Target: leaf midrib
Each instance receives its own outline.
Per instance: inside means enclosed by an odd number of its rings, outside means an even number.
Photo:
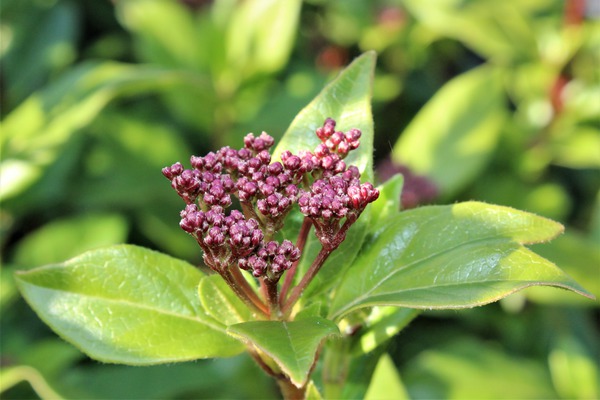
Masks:
[[[332,317],[334,318],[341,315],[352,308],[366,298],[374,291],[396,274],[403,272],[410,268],[413,268],[425,262],[456,250],[462,247],[471,247],[478,244],[486,242],[501,242],[512,243],[521,246],[521,244],[512,240],[512,239],[505,237],[487,237],[485,238],[476,239],[466,242],[460,243],[454,246],[435,253],[430,254],[425,257],[415,260],[401,267],[390,272],[381,279],[370,289],[355,298],[355,300],[346,304],[346,306],[337,311]],[[378,253],[380,253],[386,247],[383,246]]]

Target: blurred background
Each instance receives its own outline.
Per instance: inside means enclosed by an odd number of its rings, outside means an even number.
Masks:
[[[124,242],[146,246],[200,264],[200,250],[178,226],[181,203],[159,171],[162,167],[224,146],[241,147],[243,135],[264,130],[278,139],[294,117],[338,71],[367,49],[378,51],[373,97],[377,175],[380,183],[398,171],[405,175],[404,208],[474,199],[527,210],[563,222],[567,232],[558,239],[533,249],[560,266],[593,294],[600,295],[600,0],[581,0],[284,0],[4,0],[0,1],[1,162],[0,167],[1,323],[0,394],[5,399],[126,399],[275,398],[278,392],[247,357],[140,368],[98,364],[55,336],[20,298],[11,276],[14,271],[62,261],[93,248]],[[390,343],[390,352],[411,398],[531,398],[594,399],[599,397],[600,316],[598,302],[552,288],[537,288],[514,294],[501,302],[472,310],[424,313]]]

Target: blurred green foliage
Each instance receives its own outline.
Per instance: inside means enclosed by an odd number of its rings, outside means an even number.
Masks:
[[[561,221],[567,226],[566,235],[534,250],[556,263],[600,298],[600,13],[592,0],[518,0],[507,2],[488,0],[243,0],[126,0],[83,2],[72,0],[3,0],[0,4],[1,107],[0,224],[2,255],[0,306],[2,317],[0,392],[4,398],[266,398],[278,393],[247,358],[136,368],[94,364],[50,332],[16,294],[11,272],[67,259],[88,249],[124,242],[141,244],[196,263],[202,262],[198,249],[177,226],[180,203],[160,173],[161,167],[223,145],[239,146],[248,131],[264,130],[278,139],[298,112],[341,67],[363,51],[376,50],[379,55],[374,85],[375,154],[382,179],[401,165],[436,187],[436,197],[422,194],[423,180],[405,178],[405,191],[411,190],[417,203],[475,199],[516,207]],[[394,364],[383,358],[374,380],[390,380],[393,392],[411,398],[598,398],[598,303],[547,288],[532,288],[492,306],[460,312],[429,312],[413,322],[389,345]],[[377,396],[376,386],[367,393]]]

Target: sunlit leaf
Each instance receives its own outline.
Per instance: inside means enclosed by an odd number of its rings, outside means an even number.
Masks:
[[[31,96],[16,109],[7,116],[4,122],[1,144],[3,148],[3,160],[0,166],[0,176],[2,180],[0,198],[4,199],[15,196],[39,180],[45,168],[59,157],[61,149],[77,131],[91,122],[106,105],[110,101],[116,97],[160,90],[168,86],[186,79],[181,72],[169,72],[155,68],[129,65],[112,62],[89,62],[72,69],[44,90]]]
[[[237,4],[228,25],[226,47],[229,68],[236,67],[237,74],[247,76],[257,73],[273,73],[285,65],[293,46],[299,20],[301,1],[297,0],[290,0],[283,2],[276,0],[250,0]]]
[[[362,134],[359,148],[351,152],[345,160],[348,165],[356,165],[362,172],[362,180],[372,180],[373,124],[371,109],[371,101],[372,85],[376,56],[374,52],[367,52],[356,59],[338,75],[336,79],[328,84],[313,101],[304,108],[295,118],[274,151],[274,158],[278,158],[283,151],[289,150],[296,154],[301,150],[313,151],[321,141],[315,134],[316,129],[322,125],[326,118],[330,117],[337,121],[336,130],[346,131],[353,128],[361,129]]]
[[[310,317],[294,321],[258,321],[241,323],[229,327],[227,331],[230,334],[259,349],[274,359],[283,372],[289,376],[293,384],[299,387],[305,384],[321,343],[327,337],[339,333],[337,326],[329,320],[317,317]]]
[[[41,318],[62,337],[76,346],[91,357],[101,361],[137,365],[144,365],[238,354],[244,346],[225,335],[225,327],[207,315],[197,297],[197,286],[203,275],[199,270],[184,262],[156,252],[133,246],[114,246],[89,252],[62,264],[52,265],[17,274],[17,284],[24,297]]]
[[[394,161],[408,166],[416,173],[430,178],[440,190],[443,196],[451,196],[461,189],[478,175],[491,156],[494,150],[503,124],[505,107],[500,76],[497,71],[489,67],[480,67],[457,77],[448,83],[427,103],[401,135],[393,150]]]
[[[365,245],[361,253],[338,287],[329,314],[338,317],[358,308],[376,305],[390,305],[413,308],[439,309],[471,307],[490,303],[521,289],[535,285],[545,285],[562,287],[587,296],[592,296],[553,264],[521,245],[550,240],[562,231],[562,226],[556,222],[514,209],[474,202],[468,202],[449,206],[431,206],[403,212],[383,226]]]
[[[362,172],[362,180],[372,181],[373,125],[371,106],[372,79],[374,71],[376,56],[374,52],[367,52],[355,60],[339,74],[337,78],[326,86],[315,99],[302,110],[293,121],[274,151],[274,159],[284,151],[289,150],[296,154],[301,150],[313,151],[320,142],[314,131],[322,125],[326,118],[331,117],[337,121],[336,129],[346,131],[353,128],[361,129],[360,147],[349,154],[345,161],[349,165],[356,165]],[[352,226],[343,244],[326,262],[305,293],[321,293],[337,283],[336,275],[345,269],[355,257],[365,236],[369,210],[367,209],[361,218]],[[312,231],[308,238],[299,267],[300,275],[309,268],[310,264],[322,247]]]

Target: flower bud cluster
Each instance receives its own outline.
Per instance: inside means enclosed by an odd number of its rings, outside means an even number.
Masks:
[[[258,277],[266,275],[272,279],[277,280],[282,273],[291,268],[292,264],[300,258],[300,250],[288,240],[285,240],[280,244],[275,241],[270,241],[263,245],[254,253],[248,257],[239,259],[239,267],[252,272],[253,276]]]
[[[248,134],[244,139],[244,147],[238,150],[226,147],[201,157],[192,156],[190,160],[193,169],[184,169],[180,162],[162,170],[163,175],[171,181],[171,185],[188,206],[181,212],[181,228],[195,237],[204,252],[204,258],[207,265],[218,271],[236,264],[256,276],[278,277],[300,258],[300,250],[287,240],[279,244],[271,239],[274,233],[281,228],[285,217],[297,202],[303,214],[311,219],[317,230],[317,236],[335,235],[339,230],[341,218],[354,221],[367,205],[378,197],[378,191],[369,183],[360,184],[360,171],[354,166],[347,167],[343,159],[350,151],[358,147],[361,133],[358,129],[352,129],[346,133],[335,130],[335,121],[329,118],[315,131],[321,142],[313,152],[303,151],[296,155],[289,151],[281,153],[281,161],[272,162],[270,152],[275,140],[263,131],[259,136]],[[235,210],[226,215],[225,209],[232,205],[232,196],[239,198],[243,212]]]

